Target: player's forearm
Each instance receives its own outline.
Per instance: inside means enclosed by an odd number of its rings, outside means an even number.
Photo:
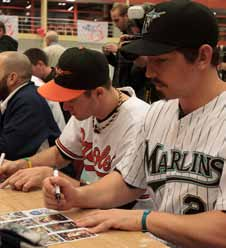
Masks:
[[[69,176],[68,176],[65,174],[61,172],[59,174],[60,176],[65,178],[69,181],[70,181],[73,186],[75,187],[79,187],[80,185],[80,181],[77,180]]]
[[[225,233],[226,227],[226,214],[219,211],[214,211],[210,212],[206,212],[201,214],[189,215],[177,215],[159,212],[153,212],[148,216],[147,221],[148,230],[155,235],[165,240],[183,247],[192,248],[198,247],[199,248],[216,247],[220,248],[226,247],[226,237]]]
[[[120,206],[136,199],[144,192],[140,189],[133,189],[128,187],[124,182],[120,174],[116,172],[112,172],[111,174],[106,176],[97,182],[93,183],[91,185],[80,187],[78,189],[78,197],[74,204],[75,207],[86,208],[98,208],[105,209]]]
[[[47,149],[42,151],[42,152],[36,154],[29,158],[33,167],[43,166],[47,166],[54,167],[54,166],[63,167],[63,166],[68,164],[69,162],[62,157],[59,151],[55,146],[52,147]],[[27,162],[22,159],[23,160],[18,160],[18,163],[23,164],[24,164],[24,167],[26,167]]]

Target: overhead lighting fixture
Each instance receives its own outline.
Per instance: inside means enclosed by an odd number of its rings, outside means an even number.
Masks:
[[[27,7],[26,5],[26,9],[30,9],[31,8],[31,4],[30,3]]]
[[[65,0],[68,2],[75,2],[75,0]]]
[[[59,2],[58,5],[61,6],[65,6],[67,4],[64,2]]]
[[[10,0],[2,0],[3,3],[10,3],[12,1]]]
[[[68,11],[72,11],[74,7],[75,6],[70,6],[68,9]]]

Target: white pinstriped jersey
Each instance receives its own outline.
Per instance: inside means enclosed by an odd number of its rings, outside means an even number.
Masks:
[[[119,166],[117,167],[121,172],[126,182],[138,188],[145,188],[148,184],[152,190],[155,198],[156,210],[180,214],[196,213],[215,209],[220,210],[226,210],[226,168],[225,164],[226,152],[226,92],[224,92],[204,106],[179,119],[179,115],[178,100],[162,101],[152,104],[151,108],[147,116],[144,129],[140,131],[137,141],[137,155],[134,161],[130,162],[131,167]]]
[[[79,121],[72,117],[59,138],[56,142],[56,144],[61,151],[73,159],[83,159],[84,165],[84,169],[82,175],[82,177],[85,181],[94,182],[114,170],[115,166],[125,160],[130,156],[134,157],[136,153],[136,149],[135,140],[137,133],[143,124],[150,105],[139,99],[135,95],[134,91],[129,86],[121,89],[123,91],[127,91],[131,97],[121,105],[118,115],[111,124],[98,133],[94,133],[92,118],[83,121]],[[103,127],[108,120],[106,120],[101,124]]]

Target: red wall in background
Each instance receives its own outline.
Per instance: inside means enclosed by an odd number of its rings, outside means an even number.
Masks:
[[[159,3],[164,1],[162,0],[148,0],[150,1],[146,0],[148,1],[142,0],[131,0],[129,1],[131,5],[136,4],[151,3],[155,3],[153,4]]]
[[[198,2],[203,4],[209,7],[209,8],[218,9],[225,9],[226,11],[226,0],[193,0],[194,2]],[[160,2],[163,2],[164,0],[131,0],[129,1],[131,5],[139,4],[143,4],[144,2],[148,3],[152,3],[156,4]],[[220,39],[219,44],[223,44],[226,45],[226,36],[225,32],[220,32]],[[226,24],[221,24],[218,26],[222,26],[225,27],[226,25]],[[222,16],[222,18],[226,19],[226,15],[224,16]],[[124,2],[126,2],[125,0]],[[168,0],[165,0],[166,1]]]
[[[226,10],[226,1],[224,0],[195,0],[195,1],[206,5],[211,8],[225,8]]]
[[[193,0],[195,1],[203,4],[206,5],[211,8],[225,8],[226,10],[226,0]],[[130,0],[130,4],[143,4],[145,2],[156,3],[163,2],[163,0],[147,0],[149,1],[141,0]],[[124,1],[126,0],[122,1],[120,2],[126,2]]]

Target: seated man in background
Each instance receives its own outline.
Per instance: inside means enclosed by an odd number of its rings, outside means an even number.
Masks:
[[[47,82],[51,80],[55,77],[56,73],[56,71],[55,67],[50,67],[48,64],[48,58],[44,51],[38,48],[31,48],[27,50],[24,53],[29,59],[32,65],[32,74],[40,80],[38,81],[33,77],[32,76],[32,80],[34,80],[36,86],[40,86],[45,82]],[[53,113],[55,119],[61,131],[62,131],[64,127],[66,122],[70,119],[70,115],[71,116],[69,112],[64,110],[62,103],[59,107],[59,103],[55,102],[49,101],[48,102]]]
[[[44,178],[53,174],[54,165],[61,167],[67,164],[72,159],[83,161],[84,165],[81,177],[81,182],[69,179],[75,187],[87,183],[92,183],[97,181],[115,169],[117,163],[128,167],[131,157],[136,158],[136,145],[135,141],[139,130],[143,124],[149,105],[136,97],[132,88],[128,88],[117,89],[112,86],[109,77],[109,66],[105,56],[101,53],[93,50],[87,49],[69,48],[61,56],[59,62],[59,75],[52,81],[40,87],[38,91],[49,100],[64,102],[64,109],[69,110],[72,116],[61,135],[56,141],[56,146],[34,156],[29,159],[32,164],[33,169],[20,170],[27,167],[25,160],[19,160],[12,162],[6,161],[0,169],[0,176],[13,174],[1,186],[11,185],[15,189],[26,191],[30,189],[34,186],[41,186]],[[136,206],[147,203],[148,199],[142,199]]]
[[[37,93],[37,89],[34,84],[30,81],[32,72],[31,69],[31,64],[26,56],[18,52],[2,52],[0,55],[0,98],[1,102],[0,131],[0,152],[5,153],[6,155],[6,159],[14,160],[25,157],[28,157],[50,146],[54,145],[55,139],[60,135],[60,131],[54,119],[50,109],[46,101]]]
[[[88,216],[76,221],[77,226],[87,226],[94,232],[106,231],[110,228],[135,231],[147,231],[156,236],[167,241],[170,247],[203,248],[209,247],[226,248],[226,136],[226,83],[219,78],[216,67],[218,63],[218,27],[216,18],[212,11],[205,6],[193,1],[183,0],[158,3],[153,10],[148,14],[144,25],[142,38],[131,43],[123,48],[122,51],[147,57],[147,68],[146,75],[154,80],[157,89],[164,96],[167,101],[159,101],[152,104],[146,118],[144,127],[137,132],[134,150],[135,156],[124,156],[123,161],[128,161],[126,166],[122,163],[117,164],[116,170],[94,184],[78,188],[73,187],[70,182],[61,177],[52,177],[45,180],[43,190],[46,207],[60,210],[64,210],[76,207],[91,208],[109,208],[122,205],[135,199],[144,192],[147,186],[152,190],[155,208],[143,210],[105,210],[93,212]],[[56,201],[54,185],[59,185],[61,192],[61,201]],[[43,95],[49,95],[43,89]]]
[[[40,78],[43,82],[47,82],[54,78],[56,74],[56,70],[55,67],[53,67],[49,66],[48,62],[48,58],[45,52],[38,48],[31,48],[27,50],[24,53],[29,59],[32,65],[32,74],[37,77]]]

